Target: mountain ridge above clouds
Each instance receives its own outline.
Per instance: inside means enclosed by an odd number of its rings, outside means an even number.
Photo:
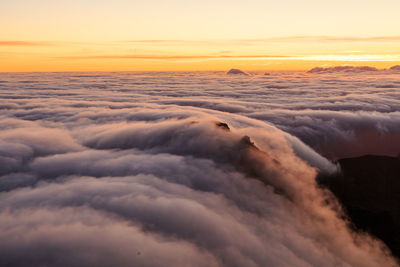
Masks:
[[[233,69],[231,69],[226,73],[229,75],[244,75],[248,76],[249,74],[239,69],[231,68]]]
[[[356,73],[371,72],[386,71],[390,70],[391,71],[396,71],[400,70],[400,65],[397,65],[393,66],[388,69],[377,69],[376,67],[366,66],[349,66],[345,65],[347,66],[343,66],[323,67],[315,67],[308,71],[306,72],[309,73],[334,73],[338,72],[349,73]]]

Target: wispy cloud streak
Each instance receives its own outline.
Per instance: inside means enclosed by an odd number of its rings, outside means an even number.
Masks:
[[[378,61],[395,62],[400,61],[400,55],[390,55],[386,54],[380,55],[358,54],[334,54],[330,55],[103,55],[81,56],[70,56],[60,57],[60,59],[73,60],[82,60],[115,59],[125,59],[148,60],[198,60],[221,59],[237,59],[260,60],[266,59],[267,60],[291,60],[314,61],[337,61],[360,62],[380,62]]]
[[[53,42],[45,42],[39,41],[41,42],[31,41],[0,41],[0,46],[50,46],[56,44]]]
[[[163,45],[200,45],[198,46],[207,45],[216,45],[239,44],[259,44],[275,42],[400,42],[400,36],[374,36],[368,37],[346,36],[287,36],[285,37],[259,38],[260,39],[231,39],[227,40],[221,39],[197,40],[171,39],[153,39],[131,40],[125,40],[120,42],[125,43],[140,44]]]

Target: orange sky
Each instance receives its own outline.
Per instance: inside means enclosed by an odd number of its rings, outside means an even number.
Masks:
[[[311,0],[283,0],[276,4],[259,0],[239,1],[231,0],[209,1],[173,0],[169,1],[149,0],[144,2],[121,0],[110,1],[100,0],[61,0],[57,1],[43,0],[4,0],[0,5],[0,71],[127,71],[226,70],[233,67],[248,70],[303,70],[318,66],[349,65],[369,65],[384,68],[400,63],[400,23],[397,12],[400,8],[400,2],[396,0],[376,1],[337,0],[333,3]]]

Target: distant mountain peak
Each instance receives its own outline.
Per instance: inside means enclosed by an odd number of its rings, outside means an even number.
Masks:
[[[231,68],[233,69],[230,69],[227,73],[227,74],[234,75],[248,75],[247,73],[239,69]]]

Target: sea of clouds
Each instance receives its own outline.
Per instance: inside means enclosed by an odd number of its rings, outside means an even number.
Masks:
[[[231,76],[219,73],[0,73],[0,266],[397,266],[396,261],[382,242],[366,234],[351,230],[340,206],[331,193],[317,185],[315,178],[318,172],[332,173],[339,170],[331,160],[370,153],[375,154],[397,155],[400,151],[400,73],[388,71],[376,73],[280,73]]]

